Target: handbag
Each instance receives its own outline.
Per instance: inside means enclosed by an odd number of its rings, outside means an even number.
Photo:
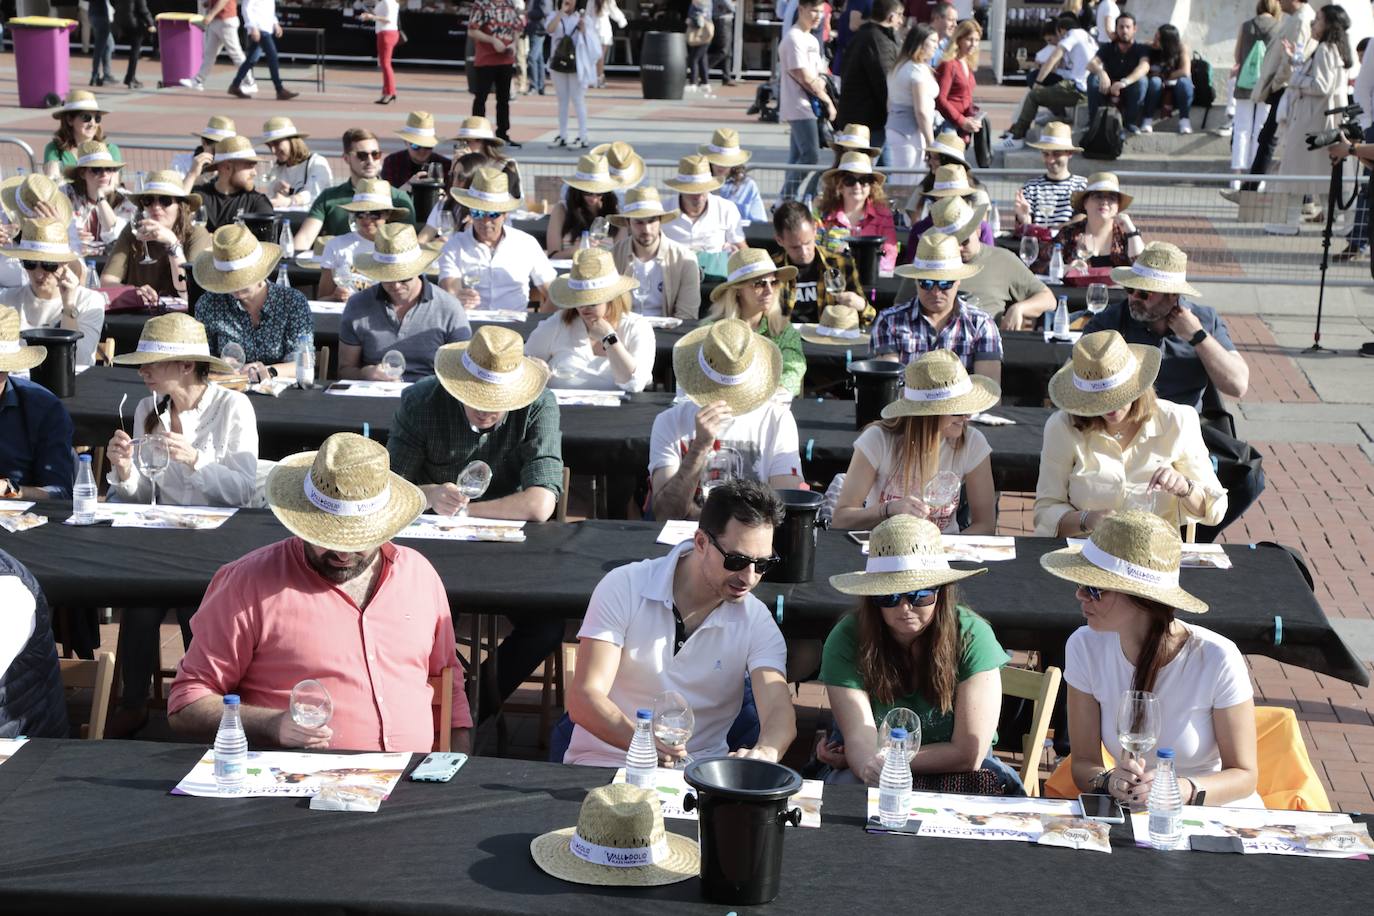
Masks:
[[[556,42],[549,66],[552,71],[560,73],[577,73],[576,47],[573,38],[565,32]],[[565,26],[560,19],[560,30],[564,30]]]

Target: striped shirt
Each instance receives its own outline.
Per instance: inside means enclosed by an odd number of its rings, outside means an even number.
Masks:
[[[1003,360],[1002,342],[996,324],[986,312],[968,305],[962,299],[957,302],[956,311],[943,329],[937,331],[921,311],[918,297],[879,313],[871,329],[871,349],[874,354],[897,353],[901,365],[907,365],[911,360],[935,349],[950,349],[959,356],[967,371],[973,373],[976,360]]]
[[[1065,179],[1053,180],[1042,174],[1027,181],[1022,187],[1022,193],[1031,208],[1031,219],[1033,224],[1056,226],[1066,223],[1073,218],[1072,194],[1086,189],[1087,181],[1084,176],[1072,175]],[[1047,210],[1050,215],[1047,222],[1045,214]]]

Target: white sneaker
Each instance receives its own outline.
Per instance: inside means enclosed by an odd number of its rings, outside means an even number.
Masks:
[[[1193,133],[1193,129],[1188,118],[1181,118],[1179,121],[1179,126],[1178,133],[1181,135],[1189,135]]]
[[[257,94],[259,90],[259,85],[255,82],[248,82],[246,79],[240,87],[244,92],[250,95]]]
[[[1141,133],[1145,134],[1149,134],[1153,132],[1153,123],[1151,118],[1144,118],[1140,130]]]
[[[1006,152],[1020,150],[1024,148],[1025,144],[1023,139],[1008,136],[1000,139],[994,144],[993,149]]]
[[[204,91],[204,83],[197,77],[191,77],[178,80],[179,84],[184,87],[198,91]]]

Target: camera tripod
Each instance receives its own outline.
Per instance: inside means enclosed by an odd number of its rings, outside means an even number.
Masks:
[[[1322,256],[1319,268],[1320,272],[1319,290],[1313,344],[1302,352],[1309,353],[1335,353],[1331,349],[1321,345],[1320,339],[1326,281],[1335,213],[1338,205],[1341,210],[1347,210],[1359,198],[1362,168],[1357,165],[1353,191],[1349,200],[1339,203],[1343,182],[1342,173],[1345,159],[1333,161],[1327,196],[1327,204],[1322,236]],[[1362,133],[1357,120],[1364,110],[1356,103],[1348,106],[1327,110],[1326,115],[1339,115],[1344,119],[1341,125],[1316,134],[1311,134],[1306,137],[1309,150],[1321,148],[1343,139],[1347,140],[1352,146],[1360,141]]]

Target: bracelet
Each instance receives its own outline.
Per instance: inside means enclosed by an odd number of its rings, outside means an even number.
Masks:
[[[1084,531],[1085,532],[1089,530],[1087,527],[1086,522],[1089,512],[1085,510],[1080,513],[1079,524],[1080,531]]]
[[[1185,478],[1188,485],[1187,491],[1185,493],[1182,498],[1185,500],[1191,497],[1194,491],[1194,482],[1190,479]]]
[[[1114,772],[1114,768],[1106,768],[1094,776],[1090,781],[1090,788],[1097,793],[1106,792],[1110,794],[1109,786],[1111,777]]]
[[[1198,793],[1199,789],[1198,785],[1194,779],[1184,777],[1189,782],[1190,788],[1190,794],[1183,804],[1188,805],[1193,805]]]
[[[1127,239],[1139,237],[1142,235],[1138,229],[1125,234],[1123,237]]]

